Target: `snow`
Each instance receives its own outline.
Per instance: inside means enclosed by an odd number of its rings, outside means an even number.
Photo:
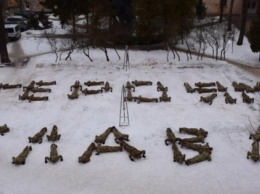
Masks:
[[[232,81],[243,82],[253,87],[259,79],[259,68],[253,68],[246,71],[240,67],[226,62],[209,59],[198,60],[194,57],[187,62],[185,54],[181,53],[181,61],[174,60],[171,55],[170,62],[166,61],[166,51],[129,51],[131,68],[128,70],[122,69],[124,52],[120,50],[121,61],[113,50],[109,50],[110,62],[107,62],[104,53],[96,49],[91,49],[90,54],[94,61],[90,62],[82,53],[73,52],[71,61],[62,60],[55,63],[55,55],[51,53],[50,48],[44,39],[34,38],[32,30],[30,34],[23,33],[21,40],[8,45],[8,49],[13,60],[16,60],[14,50],[19,45],[25,56],[32,56],[27,66],[12,68],[6,67],[0,69],[0,83],[28,85],[32,80],[54,81],[58,84],[47,87],[52,89],[51,93],[39,93],[34,96],[48,96],[50,101],[38,102],[19,101],[17,97],[23,93],[22,89],[0,90],[1,117],[0,125],[7,124],[10,128],[10,132],[0,137],[0,144],[1,148],[0,161],[1,174],[0,181],[0,193],[54,194],[77,193],[132,193],[149,194],[168,193],[233,194],[258,193],[260,188],[259,181],[260,176],[258,169],[260,164],[246,158],[247,151],[251,151],[251,145],[253,141],[248,138],[250,122],[256,129],[259,125],[259,94],[248,94],[256,99],[253,104],[246,104],[242,102],[241,93],[235,92],[232,86]],[[167,126],[171,128],[177,137],[186,138],[193,136],[179,133],[178,129],[182,127],[203,128],[209,132],[206,141],[213,147],[212,161],[206,161],[188,166],[184,164],[174,163],[171,146],[165,146],[166,130]],[[102,133],[110,126],[115,126],[123,133],[129,134],[130,139],[129,143],[139,149],[146,151],[146,158],[137,159],[133,162],[129,160],[127,152],[123,151],[119,153],[104,153],[97,156],[94,152],[89,163],[83,164],[78,163],[78,159],[97,135]],[[154,85],[137,87],[134,96],[160,97],[161,93],[156,90],[156,84],[158,80],[169,88],[168,95],[172,98],[171,102],[145,103],[128,102],[130,125],[119,127],[120,102],[122,85],[132,80],[143,80],[152,81]],[[237,104],[230,105],[225,103],[223,93],[217,91],[218,95],[211,106],[199,101],[200,97],[208,94],[187,93],[183,85],[187,81],[192,87],[198,81],[205,82],[213,82],[217,81],[228,87],[228,91],[232,97],[237,98]],[[32,136],[45,126],[48,130],[46,134],[50,134],[53,125],[57,125],[61,137],[60,141],[55,142],[58,146],[58,151],[63,157],[65,161],[54,163],[44,163],[45,156],[49,156],[51,142],[44,136],[42,144],[28,143],[28,137]],[[108,81],[113,88],[113,92],[106,92],[101,94],[85,96],[81,92],[78,99],[70,101],[66,95],[71,93],[70,86],[74,84],[77,79],[82,84],[88,80],[97,81]],[[228,51],[227,55],[231,59],[259,65],[257,53],[252,53],[246,41],[242,47],[234,46],[234,52]],[[32,145],[32,150],[26,160],[26,164],[19,166],[12,164],[12,157],[18,155],[26,145]],[[184,148],[179,149],[189,158],[194,156],[198,153]],[[116,145],[113,134],[110,134],[105,145]],[[90,89],[100,89],[99,85]]]

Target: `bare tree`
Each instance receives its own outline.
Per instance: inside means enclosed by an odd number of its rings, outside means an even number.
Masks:
[[[213,58],[218,59],[218,50],[220,46],[220,35],[219,30],[217,26],[218,26],[220,25],[216,24],[215,25],[207,27],[206,30],[208,35],[206,36],[207,40],[207,43],[211,46],[213,54]],[[214,49],[215,51],[215,56],[214,53]],[[215,48],[212,47],[214,46]]]
[[[66,52],[67,52],[67,56],[65,57],[65,61],[66,60],[70,59],[71,61],[71,55],[74,51],[79,45],[79,42],[78,41],[74,39],[75,37],[73,39],[61,39],[61,50],[62,50],[60,54],[59,60],[61,60],[62,54]]]
[[[44,30],[44,36],[48,42],[50,46],[52,51],[55,55],[56,57],[55,62],[57,62],[58,58],[58,52],[59,48],[58,44],[59,40],[55,37],[56,31],[56,29],[55,28],[51,28],[50,31],[49,29],[47,33],[47,30]]]
[[[178,61],[180,61],[180,56],[177,51],[176,49],[176,45],[178,40],[178,36],[176,31],[175,33],[172,37],[168,39],[166,45],[168,45],[173,54],[173,55],[174,60],[177,55],[178,58]],[[174,55],[176,54],[176,56]]]
[[[204,45],[205,41],[204,32],[203,33],[204,29],[203,27],[198,27],[200,28],[196,28],[193,33],[191,37],[192,37],[193,41],[199,45],[199,47],[197,55],[197,61],[201,56],[201,52],[202,46],[203,44],[205,49],[205,43]]]
[[[233,41],[234,33],[235,35],[235,31],[234,27],[231,31],[228,31],[228,26],[227,29],[224,25],[223,27],[222,34],[222,41],[223,39],[221,54],[221,59],[225,60],[225,56],[226,52],[229,48],[229,42],[232,41]]]
[[[89,50],[90,44],[89,40],[83,37],[82,37],[77,41],[79,41],[79,45],[78,50],[82,50],[83,54],[92,62],[93,62],[92,57],[91,59]]]
[[[188,51],[186,52],[187,58],[187,60],[192,59],[192,56],[190,47],[190,43],[188,41],[186,36],[185,41]]]

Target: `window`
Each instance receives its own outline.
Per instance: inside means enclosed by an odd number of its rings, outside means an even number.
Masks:
[[[25,3],[26,8],[29,9],[30,8],[29,3],[27,0]]]
[[[256,0],[249,0],[248,4],[247,8],[248,6],[248,9],[256,9]]]
[[[227,0],[222,0],[223,6],[227,6]]]
[[[12,28],[6,28],[6,31],[9,33],[13,33],[14,31],[14,29]]]

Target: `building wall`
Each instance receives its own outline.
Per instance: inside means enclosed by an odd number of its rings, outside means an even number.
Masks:
[[[210,15],[219,15],[220,11],[220,0],[206,0],[202,1],[206,4],[207,10],[207,14]],[[259,11],[260,7],[260,0],[249,0],[250,4],[248,11],[248,14],[254,14],[257,12],[257,8]],[[242,6],[243,0],[235,0],[234,2],[233,11],[233,15],[240,15],[241,13]],[[227,0],[227,4],[224,8],[224,15],[228,14],[231,0]],[[253,8],[253,4],[255,4],[255,8]]]
[[[27,8],[28,9],[32,10],[33,11],[38,12],[42,10],[47,10],[42,6],[40,5],[39,0],[25,0],[26,4],[28,5]]]
[[[210,15],[219,15],[220,11],[220,0],[204,0],[202,1],[206,4],[207,10],[207,14]],[[233,10],[233,14],[236,15],[240,15],[241,11],[242,3],[243,0],[235,0],[234,3]],[[228,14],[231,0],[227,0],[227,6],[224,7],[224,14]]]
[[[23,9],[21,10],[27,9],[38,12],[42,10],[42,9],[45,10],[43,6],[40,5],[39,0],[3,0],[6,1],[6,9],[10,10],[10,11],[18,9]]]
[[[14,8],[18,7],[18,5],[16,1],[17,0],[6,0],[7,9]]]

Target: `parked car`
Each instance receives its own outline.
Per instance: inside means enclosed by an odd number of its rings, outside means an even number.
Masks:
[[[21,34],[20,28],[19,24],[5,24],[4,27],[5,25],[5,29],[7,33],[8,39],[12,40],[16,40],[20,38]]]
[[[22,16],[28,20],[32,19],[33,18],[37,18],[37,15],[33,12],[29,10],[24,10],[20,11],[16,11],[15,10],[14,15]]]
[[[25,18],[21,16],[17,16],[13,15],[14,16],[8,16],[5,21],[6,24],[18,24],[20,25],[20,29],[22,32],[25,31],[29,29],[28,22]]]
[[[23,10],[21,11],[16,11],[15,10],[14,15],[21,16],[27,19],[29,28],[38,29],[39,29],[39,24],[38,17],[33,11],[27,10]]]

